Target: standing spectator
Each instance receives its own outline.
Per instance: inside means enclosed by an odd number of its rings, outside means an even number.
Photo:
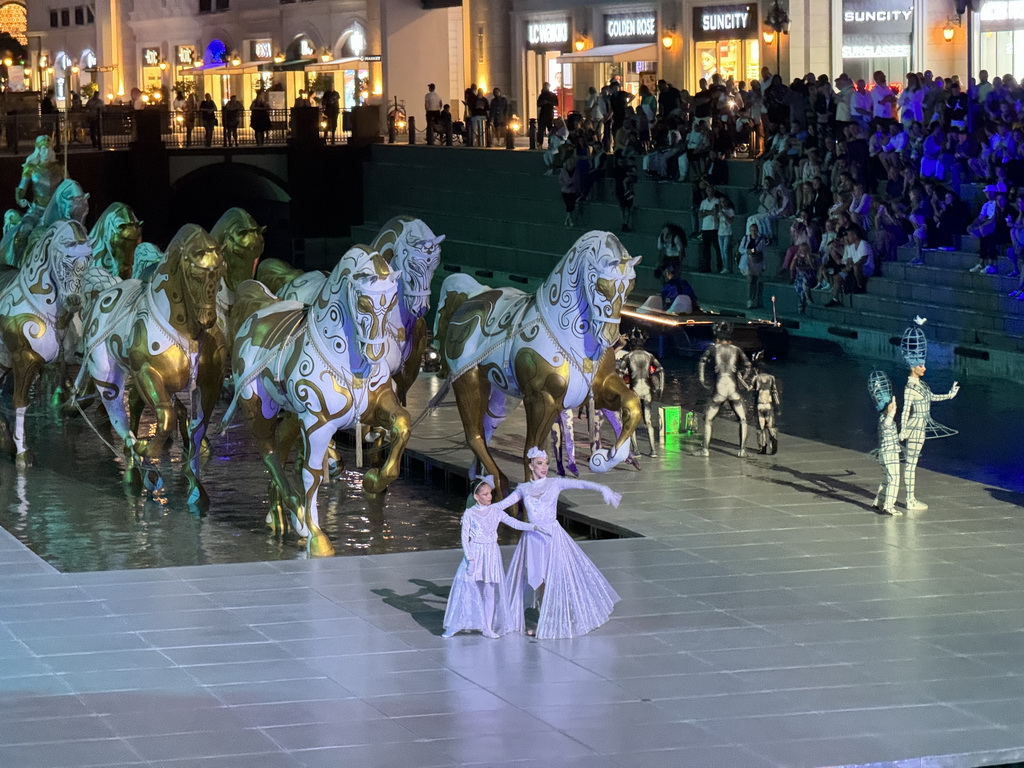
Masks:
[[[662,279],[666,269],[673,267],[677,273],[681,267],[687,245],[687,238],[685,230],[672,222],[666,222],[659,234],[657,241],[657,249],[659,257],[658,265],[655,270],[655,278]]]
[[[321,99],[321,103],[325,125],[324,130],[323,139],[325,143],[330,139],[330,143],[335,143],[339,117],[340,115],[341,95],[332,85],[323,95]],[[427,126],[429,132],[429,121]]]
[[[210,94],[206,92],[204,100],[199,104],[199,111],[200,119],[205,135],[204,140],[206,148],[212,146],[214,127],[217,125],[216,106]]]
[[[473,144],[477,146],[484,146],[487,130],[487,122],[490,106],[486,98],[482,89],[479,89],[473,107],[471,122],[471,132],[473,136]]]
[[[242,103],[238,101],[237,95],[232,94],[229,100],[224,106],[222,110],[224,129],[224,146],[233,146],[237,147],[239,145],[238,130],[240,124],[243,107]]]
[[[493,89],[489,112],[492,133],[496,142],[504,139],[509,116],[509,104],[507,99],[502,93],[498,87]]]
[[[183,125],[185,132],[185,146],[190,148],[192,139],[192,134],[194,130],[199,109],[197,99],[194,93],[189,93],[185,100],[182,110]]]
[[[618,81],[613,81],[609,86],[611,91],[610,100],[610,105],[612,117],[612,123],[611,127],[613,136],[623,127],[626,117],[626,110],[633,98],[633,95],[624,89]]]
[[[87,102],[86,107],[91,144],[94,149],[102,149],[101,132],[101,125],[104,108],[103,102],[99,95],[99,91],[95,91]]]
[[[552,131],[555,117],[555,111],[558,104],[558,100],[557,95],[550,90],[550,84],[545,82],[537,99],[538,119],[538,133],[537,144],[538,148],[543,148],[545,135]]]
[[[968,107],[968,99],[966,94],[961,93],[959,83],[954,81],[950,87],[949,91],[949,95],[944,104],[944,111],[945,123],[948,130],[952,128],[965,129],[967,125]]]
[[[867,90],[865,81],[861,79],[856,82],[856,90],[852,97],[852,108],[851,115],[854,122],[858,124],[861,128],[866,129],[872,118],[873,112],[873,104],[871,95]]]
[[[853,98],[856,92],[852,80],[844,72],[835,80],[838,91],[834,100],[835,108],[835,131],[837,136],[842,136],[846,128],[852,121]]]
[[[875,85],[870,94],[874,119],[880,122],[887,128],[896,118],[896,112],[897,98],[886,82],[885,74],[880,71],[876,71],[873,76]]]
[[[907,85],[898,98],[901,121],[908,132],[913,123],[924,123],[924,101],[925,93],[916,74],[910,73],[907,78]]]
[[[265,92],[259,91],[250,106],[250,123],[255,135],[256,146],[262,146],[265,144],[266,136],[271,127],[270,113],[269,104]]]
[[[718,193],[712,185],[701,183],[705,190],[705,196],[698,209],[702,242],[701,254],[698,271],[702,273],[708,273],[712,271],[712,250],[718,250],[718,214],[720,203]],[[718,251],[718,271],[723,268],[722,252]]]
[[[761,277],[765,266],[765,251],[768,245],[767,238],[760,234],[757,224],[751,223],[748,232],[741,241],[739,247],[740,258],[739,269],[746,276],[748,284],[748,300],[746,305],[749,310],[760,306]]]
[[[574,227],[576,209],[579,193],[575,171],[576,157],[572,153],[563,164],[559,176],[560,190],[566,213],[564,224],[566,228]]]
[[[425,125],[427,133],[426,137],[428,144],[434,144],[436,126],[439,121],[442,108],[442,99],[436,92],[436,87],[434,83],[428,83],[428,91],[425,95],[424,100],[426,121]]]
[[[468,126],[472,117],[478,91],[476,83],[472,83],[464,92],[464,100],[463,102],[465,111],[464,116],[464,120]]]
[[[633,231],[632,226],[634,208],[635,188],[637,180],[636,166],[635,162],[627,162],[621,168],[617,168],[616,179],[616,197],[619,204],[621,216],[621,229],[624,233]],[[587,162],[577,157],[577,165]]]
[[[719,251],[723,263],[720,274],[732,274],[734,260],[732,250],[733,234],[733,228],[735,216],[735,209],[729,197],[724,194],[719,193],[719,204],[717,215],[718,227],[717,232]]]

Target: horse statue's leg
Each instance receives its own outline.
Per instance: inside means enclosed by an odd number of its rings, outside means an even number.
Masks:
[[[276,497],[271,498],[271,511],[267,517],[267,523],[277,532],[283,532],[280,510],[275,516],[275,507],[279,506],[290,514],[292,525],[298,535],[303,537],[307,535],[304,504],[301,496],[295,491],[283,467],[283,461],[287,461],[287,455],[280,448],[278,441],[278,407],[270,398],[261,384],[252,385],[255,391],[250,397],[238,400],[256,445],[270,474],[272,486],[276,491]],[[268,406],[264,415],[264,402]]]
[[[392,378],[396,386],[398,401],[403,407],[407,405],[406,397],[408,392],[418,376],[427,345],[427,339],[426,324],[424,318],[418,318],[413,327],[409,356],[400,369],[393,373]]]
[[[143,479],[140,473],[134,448],[136,441],[135,432],[131,430],[129,416],[125,408],[124,399],[126,372],[107,357],[102,357],[96,361],[96,368],[90,366],[89,371],[94,386],[112,427],[124,443],[126,458],[126,469],[123,479],[124,484],[131,487],[134,493],[141,492]]]
[[[623,449],[641,421],[641,410],[639,398],[615,371],[613,354],[606,353],[602,358],[592,384],[595,404],[596,408],[607,410],[622,414],[622,427],[607,457],[609,463],[623,460],[619,457],[629,448]],[[591,461],[591,469],[596,469],[593,455]]]
[[[655,434],[653,423],[653,401],[649,398],[644,398],[641,403],[643,418],[647,431],[650,448],[650,455],[652,458],[657,457]]]
[[[523,399],[527,420],[526,439],[523,451],[523,459],[525,479],[529,480],[531,476],[527,454],[530,448],[536,446],[542,448],[545,444],[545,437],[549,434],[563,409],[561,399],[556,400],[552,395],[544,391],[528,393]]]
[[[33,464],[34,456],[28,448],[25,432],[25,418],[29,401],[31,386],[43,370],[44,360],[25,341],[21,348],[11,350],[10,358],[14,376],[13,404],[15,409],[15,421],[13,438],[15,449],[15,460],[18,468],[24,468]]]
[[[467,443],[475,456],[482,469],[481,475],[491,474],[497,484],[494,490],[496,500],[503,497],[508,485],[507,479],[501,472],[488,449],[485,421],[488,417],[488,407],[490,402],[492,386],[478,366],[455,379],[452,384]]]
[[[203,444],[211,415],[219,400],[223,382],[226,349],[222,343],[217,343],[215,338],[207,338],[208,343],[201,346],[197,370],[196,389],[192,391],[188,427],[183,444],[185,451],[184,473],[189,484],[188,503],[204,512],[209,506],[209,497],[199,478]]]
[[[328,446],[336,430],[332,421],[318,426],[318,414],[308,414],[302,421],[302,448],[305,459],[303,464],[302,475],[305,497],[305,526],[308,532],[307,551],[310,556],[318,557],[335,555],[335,550],[329,539],[319,526],[318,511],[318,495],[320,488],[330,480],[326,457]]]
[[[370,427],[382,428],[390,438],[388,442],[390,446],[387,458],[379,469],[370,469],[364,474],[363,486],[364,492],[372,494],[383,492],[399,475],[402,456],[411,434],[410,415],[399,401],[396,393],[389,385],[370,393],[368,407],[364,416],[365,422]]]

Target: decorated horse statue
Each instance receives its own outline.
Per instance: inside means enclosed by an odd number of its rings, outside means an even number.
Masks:
[[[266,227],[260,226],[248,212],[238,207],[233,207],[224,212],[215,224],[210,233],[216,242],[227,264],[225,286],[233,292],[243,281],[251,279],[255,276],[256,266],[264,250],[265,244],[264,235]]]
[[[427,343],[426,315],[430,307],[431,280],[440,262],[440,247],[445,235],[436,236],[421,219],[399,216],[386,222],[369,248],[381,254],[391,267],[401,273],[399,285],[399,313],[388,333],[387,363],[392,372],[400,402],[405,406],[407,393],[418,375]],[[282,299],[311,303],[319,293],[326,278],[321,272],[300,272],[278,260],[270,259],[260,264],[258,277]]]
[[[50,226],[30,250],[21,269],[0,273],[0,379],[13,372],[15,420],[13,444],[17,462],[21,467],[31,463],[31,456],[26,444],[24,422],[28,404],[30,388],[46,364],[60,360],[64,335],[71,319],[81,305],[80,284],[91,254],[85,229],[77,221],[64,221]]]
[[[62,220],[74,220],[84,225],[89,210],[88,195],[77,181],[70,179],[64,179],[58,186],[45,209],[40,226],[45,227]]]
[[[82,394],[86,372],[99,391],[113,428],[124,442],[132,464],[125,481],[137,481],[137,472],[159,458],[177,422],[185,439],[185,474],[189,484],[188,504],[204,508],[209,500],[199,480],[200,447],[211,414],[220,394],[224,364],[223,345],[214,339],[212,331],[217,319],[216,296],[225,272],[225,264],[211,236],[199,227],[188,223],[177,232],[151,281],[123,280],[100,294],[83,312],[84,360],[76,391]],[[139,439],[131,429],[123,397],[130,378],[134,395],[131,410],[147,405],[156,411],[156,432],[150,439]],[[177,400],[178,393],[184,394],[187,406]]]
[[[131,208],[123,203],[116,202],[108,206],[99,217],[89,233],[89,243],[92,249],[93,265],[102,269],[114,276],[124,279],[131,278],[135,250],[141,241],[142,223],[135,215]]]
[[[524,471],[529,464],[525,454],[531,446],[543,446],[559,413],[567,408],[578,408],[593,391],[596,407],[624,412],[624,427],[611,452],[603,450],[591,456],[591,470],[606,471],[626,457],[629,439],[640,420],[640,403],[614,370],[614,356],[608,352],[618,339],[621,307],[632,287],[639,258],[631,258],[614,234],[593,230],[581,236],[533,295],[511,288],[492,289],[459,272],[448,277],[442,285],[435,337],[441,340],[442,375],[446,374],[455,394],[467,441],[477,458],[479,475],[490,474],[505,481],[487,446],[492,435],[517,399],[525,401],[527,430],[523,453]],[[447,386],[432,401],[432,406],[444,398]]]
[[[230,421],[236,407],[240,406],[270,473],[273,489],[278,498],[267,521],[276,531],[284,530],[283,510],[290,512],[292,526],[298,535],[307,538],[307,551],[316,557],[334,554],[333,546],[318,524],[318,492],[328,479],[327,446],[337,430],[355,430],[362,424],[387,431],[392,449],[382,468],[367,471],[363,480],[364,492],[379,493],[398,476],[401,457],[410,434],[409,416],[396,397],[385,358],[389,327],[395,322],[399,276],[376,251],[357,244],[340,259],[311,305],[276,299],[261,282],[249,281],[240,285],[231,323],[239,329],[231,352],[235,395],[222,423]],[[282,466],[296,437],[301,436],[303,493],[295,492]],[[281,411],[299,418],[277,419]]]

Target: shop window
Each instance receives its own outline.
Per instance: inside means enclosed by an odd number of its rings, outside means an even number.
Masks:
[[[74,8],[75,23],[77,26],[81,26],[85,24],[85,10],[83,6],[78,6]]]
[[[49,10],[50,22],[50,27],[55,28],[59,27],[59,12],[56,10]]]
[[[64,27],[70,26],[70,9],[64,9],[60,10],[61,20],[61,26]]]
[[[216,0],[216,10],[220,11],[224,11],[229,10],[229,0]]]
[[[95,22],[93,10],[90,6],[85,6],[86,16],[86,23],[91,25]]]

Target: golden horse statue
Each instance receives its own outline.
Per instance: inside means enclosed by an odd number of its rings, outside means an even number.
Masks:
[[[81,305],[81,283],[91,255],[86,231],[80,223],[70,220],[56,223],[47,228],[28,253],[21,270],[7,270],[0,274],[0,381],[13,371],[15,420],[13,443],[18,466],[26,466],[33,461],[26,442],[24,424],[30,389],[46,364],[62,359],[65,332]]]
[[[125,474],[126,481],[138,480],[136,471],[151,465],[161,455],[176,423],[179,427],[185,442],[185,474],[189,484],[188,503],[203,509],[209,500],[199,480],[200,447],[212,412],[219,398],[225,365],[223,341],[216,335],[217,306],[216,297],[227,268],[211,236],[195,224],[186,224],[177,233],[148,283],[133,279],[121,281],[99,294],[83,313],[84,361],[75,390],[81,394],[86,373],[96,385],[112,424],[131,456],[131,470]],[[132,412],[147,404],[156,412],[156,431],[152,439],[139,439],[130,428],[129,414],[123,402],[128,380],[132,381]],[[187,396],[188,407],[177,399],[178,393]]]
[[[472,470],[479,475],[490,474],[506,483],[488,448],[489,439],[519,399],[526,407],[527,431],[522,458],[527,479],[530,475],[526,453],[532,446],[544,446],[555,421],[562,410],[581,406],[593,391],[596,407],[623,413],[623,427],[611,452],[603,449],[591,455],[591,470],[604,472],[627,457],[630,438],[642,418],[639,400],[615,372],[612,348],[619,336],[620,310],[632,288],[639,257],[632,259],[615,234],[593,230],[581,236],[533,295],[511,288],[490,289],[463,273],[452,274],[443,282],[434,338],[441,340],[442,371],[454,390],[466,437],[479,465]],[[431,408],[443,399],[447,386],[431,401]]]

